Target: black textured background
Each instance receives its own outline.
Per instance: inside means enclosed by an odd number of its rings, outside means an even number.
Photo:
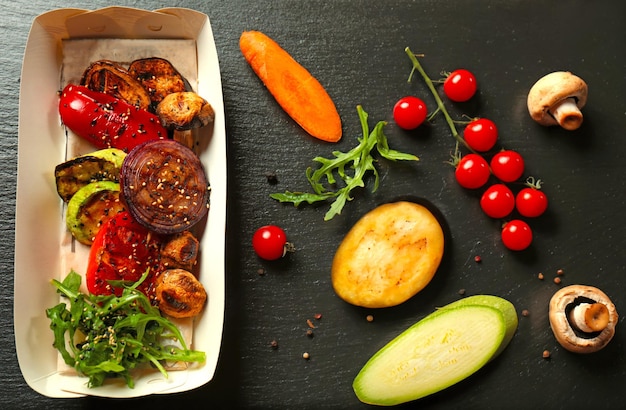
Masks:
[[[459,298],[459,288],[469,294],[488,293],[504,297],[531,314],[520,318],[519,330],[504,354],[467,380],[434,396],[409,404],[406,408],[445,409],[618,408],[626,400],[626,334],[620,319],[616,337],[606,349],[593,355],[574,355],[562,349],[553,338],[547,319],[548,300],[558,287],[552,281],[557,269],[564,269],[563,285],[581,283],[603,288],[626,317],[624,234],[626,192],[624,188],[626,61],[624,54],[626,3],[621,1],[465,0],[366,1],[362,0],[316,1],[117,1],[2,0],[0,71],[0,327],[0,408],[64,409],[125,407],[132,408],[364,408],[352,393],[351,382],[365,361],[395,335],[439,306]],[[227,121],[229,178],[227,245],[227,298],[222,352],[214,381],[188,393],[121,401],[90,398],[65,400],[44,398],[30,389],[20,374],[12,329],[14,220],[17,154],[19,78],[24,47],[31,22],[39,13],[62,7],[93,9],[116,4],[150,9],[177,6],[199,10],[210,16],[220,60]],[[403,50],[407,46],[426,55],[421,61],[431,76],[463,66],[477,74],[480,94],[469,104],[449,106],[453,113],[486,116],[499,124],[501,145],[520,151],[526,159],[527,173],[544,180],[551,207],[545,216],[530,222],[536,234],[532,249],[518,254],[506,251],[499,241],[499,221],[489,220],[479,209],[478,194],[460,189],[444,162],[455,145],[443,120],[412,133],[402,132],[390,121],[386,129],[391,147],[421,156],[417,164],[378,163],[382,183],[376,194],[362,189],[339,217],[324,223],[325,206],[296,209],[269,199],[270,192],[308,188],[304,173],[314,157],[352,148],[361,132],[355,107],[361,103],[372,121],[390,120],[393,103],[404,94],[417,94],[432,106],[432,99],[420,79],[407,85],[410,64]],[[400,196],[420,197],[432,203],[444,216],[451,234],[444,261],[431,285],[400,307],[377,311],[355,308],[338,299],[331,288],[329,270],[334,251],[349,228],[369,209]],[[242,58],[237,44],[241,31],[257,28],[274,38],[322,82],[335,101],[344,123],[344,137],[337,146],[309,138],[283,113]],[[571,70],[588,81],[590,92],[583,128],[573,133],[532,123],[524,107],[527,92],[536,79],[553,70]],[[270,223],[281,224],[298,251],[281,262],[267,263],[257,259],[249,243],[256,227]],[[305,336],[306,323],[316,312],[323,315],[312,339]],[[276,172],[278,185],[269,185],[266,173]],[[550,360],[541,359],[545,348],[553,353]],[[276,351],[269,347],[274,338],[280,345]],[[302,360],[302,352],[310,352],[311,360]],[[474,255],[481,255],[483,263],[475,264]],[[374,323],[366,322],[367,314],[374,314]],[[536,279],[541,271],[547,279]]]

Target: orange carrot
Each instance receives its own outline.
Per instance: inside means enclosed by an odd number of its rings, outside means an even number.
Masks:
[[[240,38],[240,48],[246,60],[285,112],[309,134],[321,140],[329,142],[338,142],[342,135],[342,124],[334,103],[322,85],[301,65],[273,40],[261,32],[255,31],[245,31]]]

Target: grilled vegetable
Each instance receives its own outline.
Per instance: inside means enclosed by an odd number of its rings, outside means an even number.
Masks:
[[[157,273],[161,271],[159,260],[159,254],[162,241],[161,237],[150,232],[134,220],[128,212],[120,212],[105,223],[96,236],[91,247],[86,272],[86,280],[87,288],[91,294],[100,295],[112,294],[121,295],[123,291],[119,281],[133,283],[140,279],[144,272],[149,272],[148,276],[142,282],[138,289],[152,300],[154,295],[154,280]]]
[[[140,82],[133,78],[125,68],[115,62],[107,60],[100,60],[91,64],[85,71],[82,76],[80,84],[94,91],[105,93],[125,101],[139,108],[147,110],[151,108],[151,100],[149,95]]]
[[[147,142],[133,149],[126,157],[120,173],[120,185],[124,200],[132,216],[147,229],[162,234],[178,233],[189,229],[207,214],[209,195],[208,182],[201,162],[192,150],[173,140],[162,140]]]
[[[126,152],[143,142],[162,139],[167,137],[167,132],[161,125],[157,116],[145,110],[139,109],[132,105],[110,95],[90,90],[83,86],[68,84],[60,94],[59,109],[60,116],[64,125],[79,136],[89,141],[98,148],[118,148]]]
[[[128,69],[129,75],[138,81],[148,93],[154,108],[167,95],[173,93],[187,91],[191,90],[191,88],[186,80],[167,59],[155,57],[133,60]]]
[[[106,221],[117,214],[125,210],[124,206],[119,199],[120,192],[118,183],[110,181],[96,181],[88,184],[81,188],[69,201],[66,213],[66,223],[67,227],[74,237],[80,242],[87,245],[91,245],[95,236]]]
[[[112,148],[95,151],[95,152],[78,157],[60,164],[55,167],[55,176],[57,191],[64,202],[68,202],[75,193],[81,188],[89,183],[102,180],[119,181],[119,171],[126,153],[118,149]]]
[[[185,231],[174,235],[163,245],[161,252],[161,263],[166,268],[179,268],[191,271],[196,263],[199,250],[199,242],[190,231]]]
[[[165,271],[159,275],[156,281],[155,296],[157,305],[161,312],[175,318],[183,318],[192,317],[198,315],[203,309],[207,299],[207,294],[202,284],[197,280],[193,274],[183,269],[171,269]]]
[[[159,104],[155,110],[165,128],[175,130],[187,130],[208,125],[214,121],[215,113],[211,105],[203,98],[199,95],[193,92],[180,92],[167,95]]]

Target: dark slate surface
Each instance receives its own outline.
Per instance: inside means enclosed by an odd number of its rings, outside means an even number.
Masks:
[[[44,398],[29,388],[20,374],[12,329],[14,220],[16,181],[18,89],[22,57],[31,21],[40,13],[58,7],[98,8],[113,4],[106,1],[3,1],[0,105],[0,201],[0,270],[3,276],[0,286],[0,408],[64,409],[125,407],[156,408],[363,408],[352,392],[351,381],[368,358],[394,336],[439,306],[459,298],[460,288],[468,294],[488,293],[504,297],[531,314],[520,318],[519,330],[503,355],[469,379],[437,395],[406,406],[430,409],[618,408],[626,398],[626,338],[622,322],[612,343],[598,354],[583,356],[565,352],[554,340],[547,321],[548,300],[558,287],[552,281],[557,269],[564,269],[563,284],[589,283],[606,291],[620,310],[626,311],[623,249],[626,244],[624,174],[626,107],[624,2],[606,1],[480,0],[352,1],[120,1],[116,4],[152,9],[168,6],[190,7],[210,15],[220,59],[227,120],[229,176],[227,247],[227,298],[223,347],[214,381],[189,393],[121,401],[90,398],[65,400]],[[360,191],[339,217],[324,223],[325,206],[297,209],[274,202],[267,195],[278,190],[307,188],[304,172],[313,157],[353,147],[360,132],[355,106],[361,103],[373,121],[391,120],[391,107],[399,97],[412,92],[433,103],[421,81],[406,84],[410,67],[404,48],[427,54],[422,63],[434,78],[441,71],[465,66],[477,73],[480,95],[469,104],[449,106],[454,114],[485,115],[499,124],[502,145],[518,150],[526,157],[527,173],[543,179],[551,207],[545,216],[531,222],[536,234],[532,249],[518,254],[504,250],[498,236],[499,221],[488,220],[480,211],[477,194],[458,188],[446,161],[454,143],[442,120],[412,133],[401,132],[391,121],[386,129],[392,148],[415,153],[422,159],[413,165],[378,162],[382,183],[378,192]],[[332,291],[329,272],[334,251],[351,225],[373,206],[404,195],[427,199],[444,215],[450,234],[444,262],[431,285],[402,306],[376,311],[356,308],[341,301]],[[238,36],[246,29],[258,29],[275,38],[328,88],[344,121],[344,139],[335,147],[309,138],[280,110],[244,61],[238,49]],[[589,82],[590,94],[583,127],[575,133],[539,127],[529,119],[525,106],[526,94],[534,81],[549,71],[571,69]],[[249,243],[255,228],[271,222],[282,225],[298,252],[275,264],[257,260]],[[306,337],[306,319],[322,314],[313,338]],[[271,186],[265,178],[268,172],[276,172],[279,183]],[[545,348],[553,353],[550,360],[541,359]],[[280,343],[276,351],[269,347],[273,339]],[[302,352],[310,352],[311,360],[302,360]],[[481,255],[483,263],[475,264],[474,255]],[[374,323],[366,322],[367,314],[374,314]],[[539,272],[545,273],[545,281],[536,279]]]

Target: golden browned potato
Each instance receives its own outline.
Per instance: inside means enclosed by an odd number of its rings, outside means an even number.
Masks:
[[[404,302],[420,291],[430,282],[438,268],[442,258],[444,249],[444,236],[443,229],[434,215],[425,207],[415,203],[402,201],[379,206],[362,217],[351,229],[341,243],[333,259],[331,276],[334,290],[343,300],[354,305],[371,308],[391,307]]]

